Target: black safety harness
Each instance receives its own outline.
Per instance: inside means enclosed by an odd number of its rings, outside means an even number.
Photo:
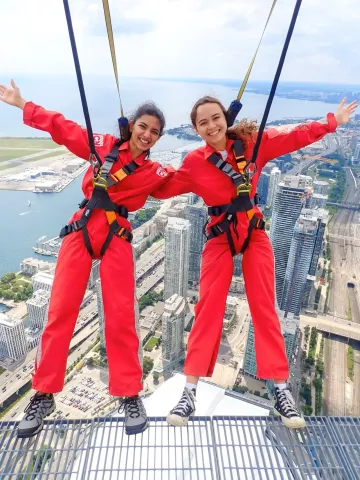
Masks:
[[[214,225],[207,231],[205,226],[204,232],[208,240],[225,233],[233,256],[237,254],[231,232],[231,224],[233,224],[235,235],[238,235],[236,230],[237,220],[236,212],[246,212],[249,220],[248,234],[242,246],[240,253],[244,253],[249,243],[253,228],[265,230],[265,221],[255,215],[254,206],[258,204],[258,193],[252,198],[250,198],[252,187],[251,181],[253,176],[246,168],[247,163],[244,156],[244,148],[241,140],[235,139],[233,146],[233,150],[238,169],[236,172],[227,161],[223,160],[220,154],[215,152],[209,157],[209,161],[222,172],[229,177],[236,188],[237,194],[230,203],[217,206],[208,207],[208,216],[219,216],[225,213],[226,215],[222,221]]]
[[[78,206],[84,210],[81,218],[63,227],[60,233],[60,238],[77,231],[82,231],[86,247],[92,258],[94,255],[87,228],[87,224],[94,210],[99,209],[105,210],[106,215],[109,225],[109,232],[100,252],[101,258],[105,253],[114,235],[115,235],[131,243],[133,235],[129,230],[121,226],[117,221],[116,214],[124,218],[128,218],[128,211],[126,207],[112,202],[109,196],[108,188],[119,183],[128,176],[134,173],[139,166],[133,160],[114,173],[110,173],[111,168],[118,158],[120,145],[121,146],[122,141],[117,141],[109,154],[105,157],[104,162],[99,171],[95,171],[92,181],[94,187],[91,198],[89,200],[85,198]]]

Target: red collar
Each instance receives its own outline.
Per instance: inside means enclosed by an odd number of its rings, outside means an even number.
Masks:
[[[207,159],[215,152],[220,153],[207,143],[206,143],[204,155],[205,155],[205,159]],[[230,152],[232,146],[234,142],[234,141],[228,138],[227,137],[226,147],[226,151],[229,152]]]
[[[127,154],[127,155],[131,157],[130,142],[131,141],[127,141],[123,143],[122,143],[119,148],[119,152],[123,152]],[[135,158],[133,160],[137,165],[142,166],[146,160],[146,153],[144,153]]]

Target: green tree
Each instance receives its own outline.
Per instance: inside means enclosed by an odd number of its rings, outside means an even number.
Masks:
[[[313,406],[305,404],[303,409],[305,417],[306,416],[311,416],[313,411],[312,407]]]
[[[145,356],[143,360],[143,369],[144,377],[145,377],[149,374],[152,369],[154,365],[154,361],[150,358],[151,357]]]
[[[153,377],[154,383],[157,383],[159,379],[159,375],[158,372],[153,372]]]
[[[4,284],[8,284],[12,282],[16,277],[15,273],[6,273],[0,280],[0,282]]]

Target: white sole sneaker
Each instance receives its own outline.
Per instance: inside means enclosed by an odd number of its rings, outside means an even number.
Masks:
[[[302,428],[306,427],[306,422],[304,418],[300,417],[295,417],[289,418],[285,417],[279,413],[275,408],[274,411],[275,415],[281,417],[282,423],[288,428],[293,429]]]
[[[173,426],[177,426],[181,427],[182,426],[186,426],[188,422],[189,417],[181,417],[180,415],[174,414],[169,413],[166,419],[166,420],[168,424]]]

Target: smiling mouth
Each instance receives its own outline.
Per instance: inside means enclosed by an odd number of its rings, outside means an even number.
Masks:
[[[207,134],[210,136],[214,136],[217,135],[220,131],[220,129],[212,133]]]

